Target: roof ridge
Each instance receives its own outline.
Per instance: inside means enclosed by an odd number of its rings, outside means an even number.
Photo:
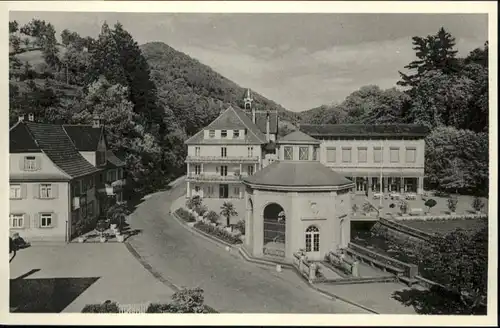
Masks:
[[[227,109],[232,109],[233,111],[243,124],[255,137],[262,142],[265,142],[265,140],[261,140],[261,139],[246,123],[240,116],[232,106],[229,106],[231,107]]]

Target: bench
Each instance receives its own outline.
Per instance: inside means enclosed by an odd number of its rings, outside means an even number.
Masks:
[[[363,262],[368,264],[371,266],[375,266],[383,270],[384,271],[388,271],[393,273],[399,276],[404,274],[405,270],[379,261],[367,255],[358,252],[351,249],[346,249],[347,253],[354,258],[358,259]]]

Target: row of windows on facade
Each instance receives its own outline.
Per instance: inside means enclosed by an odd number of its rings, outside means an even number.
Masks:
[[[227,176],[228,174],[228,166],[223,165],[221,166],[216,166],[216,174],[220,174],[222,176]],[[247,175],[253,175],[255,169],[253,165],[248,165],[247,168]],[[194,168],[194,173],[195,175],[199,175],[202,173],[201,170],[201,165],[195,165]]]
[[[227,147],[221,147],[220,152],[220,157],[227,157]],[[253,157],[254,152],[253,154],[254,147],[247,147],[247,153],[248,157]],[[201,151],[200,147],[195,147],[195,155],[196,157],[200,157],[200,153]]]
[[[344,163],[348,163],[352,161],[352,147],[341,147],[341,161]],[[332,163],[337,162],[336,147],[326,147],[326,162]],[[368,161],[368,147],[358,147],[358,162],[362,163]],[[414,163],[416,160],[416,148],[411,148],[407,147],[405,161],[408,163]],[[383,148],[373,148],[373,162],[380,163],[383,161]],[[401,149],[394,147],[390,149],[390,162],[396,163],[400,162],[399,155]],[[294,160],[293,152],[294,148],[290,146],[284,146],[284,160]],[[309,160],[309,147],[299,147],[299,160]],[[313,148],[312,160],[317,160],[317,148]]]
[[[213,186],[207,186],[206,189],[208,195],[213,195],[215,192],[215,190]],[[239,195],[240,189],[239,187],[234,187],[234,189],[233,190],[235,195]],[[199,186],[195,186],[194,188],[195,192],[199,192],[201,189],[201,187]]]
[[[239,138],[240,136],[240,130],[232,130],[232,138],[235,139]],[[228,137],[228,130],[220,130],[221,139],[222,138],[224,139]],[[215,138],[216,134],[216,130],[209,130],[209,134],[208,132],[209,138]],[[247,129],[243,130],[243,136],[246,136],[247,132]]]

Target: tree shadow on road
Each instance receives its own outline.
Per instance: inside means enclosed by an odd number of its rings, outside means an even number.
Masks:
[[[461,315],[469,314],[470,309],[465,308],[458,295],[439,288],[432,287],[432,288],[428,290],[406,289],[394,292],[392,298],[400,302],[406,306],[413,306],[417,314],[446,315]],[[480,315],[487,315],[486,307],[483,307],[471,314]]]

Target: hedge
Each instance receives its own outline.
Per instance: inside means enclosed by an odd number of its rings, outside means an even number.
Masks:
[[[119,313],[119,308],[117,303],[108,301],[101,304],[89,304],[84,307],[82,311],[82,313]]]
[[[203,221],[199,221],[193,226],[196,228],[202,231],[222,240],[231,244],[240,244],[241,240],[237,237],[225,230],[209,224],[204,223]]]
[[[195,222],[196,220],[195,216],[193,214],[182,208],[180,208],[175,211],[175,212],[180,218],[187,222]]]

